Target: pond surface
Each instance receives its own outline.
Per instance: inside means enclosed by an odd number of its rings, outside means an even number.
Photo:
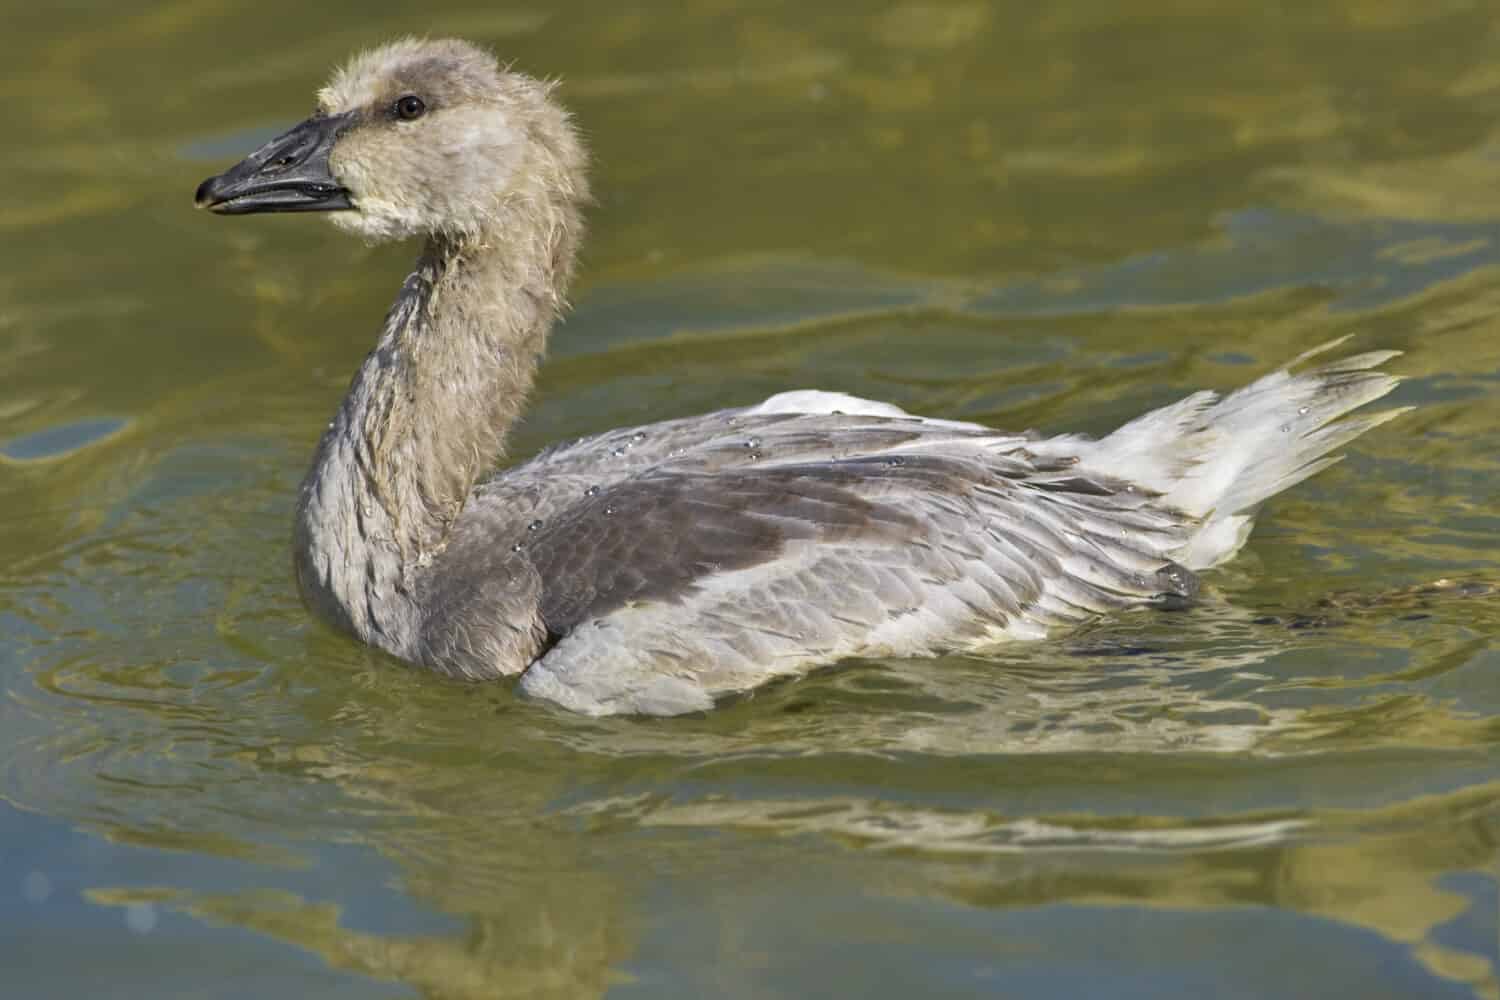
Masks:
[[[8,13],[0,61],[11,139],[0,150],[0,916],[0,982],[7,997],[542,997],[779,996],[1498,997],[1500,785],[1500,185],[1500,29],[1489,4],[1433,0],[1298,4],[934,3],[459,3],[420,21],[410,3],[77,0]],[[595,151],[597,204],[573,314],[559,333],[516,455],[560,438],[815,386],[880,397],[935,416],[1094,434],[1199,387],[1230,388],[1333,336],[1405,351],[1396,401],[1418,410],[1356,442],[1346,461],[1274,502],[1203,608],[1125,617],[991,658],[849,664],[693,719],[589,721],[520,699],[506,686],[464,687],[406,671],[313,623],[297,602],[287,556],[291,499],[312,449],[415,250],[361,247],[315,218],[216,219],[190,210],[195,184],[307,110],[326,70],[353,50],[410,31],[473,36],[533,73],[557,76]]]

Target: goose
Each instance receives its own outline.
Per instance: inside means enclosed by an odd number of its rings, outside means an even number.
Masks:
[[[1101,437],[1004,432],[977,424],[911,415],[894,405],[827,391],[787,391],[754,405],[612,431],[553,446],[529,460],[500,469],[507,433],[521,413],[549,332],[563,310],[590,197],[584,145],[550,84],[501,67],[488,51],[460,39],[402,39],[353,57],[319,93],[315,114],[199,186],[194,203],[221,215],[315,211],[368,242],[421,239],[423,248],[317,448],[294,505],[294,573],[302,599],[317,617],[396,658],[460,680],[516,678],[523,693],[586,714],[683,714],[850,657],[925,657],[1041,638],[1119,609],[1177,607],[1193,601],[1202,571],[1228,560],[1244,545],[1259,507],[1270,497],[1338,461],[1335,450],[1403,410],[1351,412],[1389,393],[1398,380],[1376,369],[1399,352],[1374,351],[1308,365],[1328,344],[1228,395],[1199,391]]]

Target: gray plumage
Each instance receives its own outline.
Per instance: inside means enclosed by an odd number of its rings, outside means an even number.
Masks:
[[[547,85],[499,68],[489,55],[463,42],[406,40],[358,57],[320,94],[320,114],[199,189],[199,203],[222,212],[329,210],[337,223],[372,240],[422,236],[427,245],[321,442],[298,499],[293,550],[299,588],[313,611],[367,643],[450,676],[478,680],[519,675],[522,690],[584,713],[674,713],[709,708],[716,698],[851,656],[918,656],[1039,636],[1119,608],[1182,604],[1197,590],[1195,573],[1235,554],[1263,500],[1335,461],[1330,452],[1399,411],[1337,419],[1390,391],[1396,380],[1373,370],[1393,354],[1368,353],[1295,374],[1284,368],[1224,398],[1203,392],[1136,420],[1104,439],[1007,434],[976,425],[915,417],[889,405],[821,391],[784,393],[756,406],[621,430],[558,446],[493,476],[570,279],[587,193],[583,147]]]

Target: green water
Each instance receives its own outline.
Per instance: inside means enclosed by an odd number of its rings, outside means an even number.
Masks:
[[[450,3],[430,18],[394,2],[78,1],[8,11],[0,57],[8,125],[0,167],[0,993],[7,997],[523,996],[1500,997],[1500,651],[1500,329],[1500,22],[1483,2],[1388,0],[1341,4],[1017,3]],[[557,76],[595,152],[597,205],[572,317],[558,333],[518,455],[559,438],[814,386],[871,395],[939,416],[1094,433],[1197,387],[1227,388],[1335,335],[1406,351],[1396,401],[1419,410],[1358,442],[1345,462],[1272,504],[1245,555],[1211,578],[1219,596],[1198,611],[1127,617],[989,659],[861,663],[767,691],[700,719],[591,721],[522,700],[504,687],[461,687],[407,672],[316,626],[296,602],[287,556],[290,496],[414,249],[366,249],[310,218],[216,219],[190,209],[195,184],[306,111],[326,69],[355,49],[407,31],[466,34],[536,73]]]

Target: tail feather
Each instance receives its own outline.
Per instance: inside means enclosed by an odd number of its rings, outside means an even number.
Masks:
[[[1137,482],[1162,494],[1163,501],[1200,519],[1200,528],[1174,557],[1192,570],[1206,568],[1230,558],[1246,542],[1257,509],[1265,500],[1328,467],[1343,457],[1332,453],[1367,431],[1407,411],[1403,407],[1340,420],[1346,414],[1388,394],[1400,380],[1374,369],[1400,355],[1398,351],[1371,351],[1340,359],[1297,374],[1290,369],[1344,343],[1342,338],[1309,351],[1290,364],[1226,396],[1203,392],[1142,416],[1082,451],[1082,462],[1100,472]]]

